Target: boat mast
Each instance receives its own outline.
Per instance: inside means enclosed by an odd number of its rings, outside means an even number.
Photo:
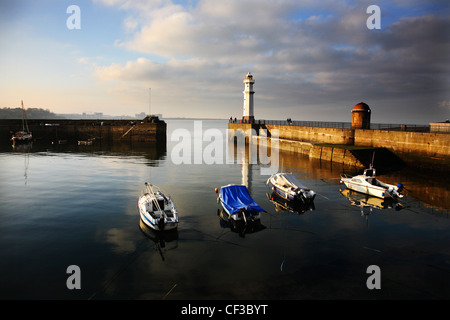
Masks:
[[[372,159],[370,164],[370,168],[373,169],[374,158],[375,156],[375,151],[373,151]]]
[[[23,133],[25,131],[24,120],[24,111],[23,100],[21,100],[22,114],[22,127],[23,131],[22,129]]]
[[[25,117],[25,113],[24,109],[23,100],[21,100],[22,112],[22,122],[23,132],[25,132],[25,123],[26,125],[27,131],[26,131],[28,134],[29,130],[28,125],[26,120]]]
[[[155,203],[157,210],[161,212],[164,218],[166,218],[166,214],[165,214],[164,210],[162,210],[156,198],[155,192],[154,192],[152,187],[151,184],[146,182],[145,185],[147,188],[149,195],[154,198],[151,200]]]
[[[151,119],[151,88],[149,88],[149,116]]]

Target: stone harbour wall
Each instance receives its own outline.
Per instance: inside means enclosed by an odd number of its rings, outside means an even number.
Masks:
[[[370,155],[377,149],[377,156],[382,152],[384,161],[390,163],[402,161],[413,166],[440,169],[446,171],[450,170],[450,134],[431,132],[416,132],[381,130],[310,127],[283,125],[271,125],[228,123],[229,137],[250,132],[257,137],[265,136],[272,137],[273,130],[278,130],[278,149],[306,154],[312,158],[346,164],[361,167],[370,163]]]
[[[138,120],[134,121],[126,120],[69,120],[65,119],[51,120],[34,120],[28,120],[28,126],[33,135],[33,138],[37,140],[49,140],[53,141],[64,140],[84,140],[91,139],[111,141],[155,142],[166,142],[166,124],[164,121],[152,122],[146,122]],[[22,120],[0,120],[0,135],[3,140],[11,138],[11,133],[22,130]]]

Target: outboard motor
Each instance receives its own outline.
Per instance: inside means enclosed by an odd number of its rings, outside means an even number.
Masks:
[[[397,186],[398,190],[397,190],[399,193],[402,192],[402,191],[404,187],[402,183],[398,183]]]
[[[162,217],[164,216],[160,217],[158,224],[159,230],[162,231],[164,230],[164,225],[165,227],[164,221],[164,217]]]
[[[394,195],[395,194],[395,190],[392,186],[388,188],[387,191],[390,195]]]

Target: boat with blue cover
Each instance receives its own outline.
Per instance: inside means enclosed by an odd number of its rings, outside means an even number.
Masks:
[[[232,219],[237,221],[242,220],[245,222],[258,220],[261,216],[261,212],[267,212],[256,203],[250,195],[248,190],[246,186],[242,185],[231,184],[226,186],[222,186],[219,193],[218,200],[221,204],[225,212],[228,216],[228,219]],[[216,187],[216,194],[218,191]]]

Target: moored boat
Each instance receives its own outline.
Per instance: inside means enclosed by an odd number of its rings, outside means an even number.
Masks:
[[[11,139],[15,144],[31,142],[32,140],[32,133],[27,131],[18,131],[13,135]]]
[[[178,212],[173,202],[170,197],[163,194],[159,188],[146,182],[143,190],[138,202],[138,207],[141,219],[146,225],[155,230],[161,231],[175,229],[178,225]]]
[[[364,170],[364,173],[360,175],[352,176],[344,174],[341,174],[340,182],[345,184],[347,188],[361,193],[373,196],[384,199],[390,198],[395,199],[402,198],[403,196],[402,192],[404,188],[402,182],[395,185],[385,183],[379,180],[375,177],[376,171],[371,165],[370,168]]]
[[[92,139],[84,140],[80,140],[78,141],[78,145],[92,145],[94,140],[95,140],[93,137]]]
[[[272,184],[272,190],[276,193],[281,197],[289,201],[301,201],[304,203],[312,202],[317,194],[314,191],[304,185],[291,173],[278,173],[273,175],[268,179],[266,183],[267,185]]]
[[[12,136],[11,141],[15,144],[23,143],[27,143],[32,141],[32,134],[29,130],[28,125],[25,114],[24,106],[23,105],[23,101],[21,101],[22,109],[22,130],[17,132]]]
[[[261,215],[261,212],[267,212],[255,202],[250,195],[248,190],[245,185],[235,185],[231,184],[226,186],[222,186],[218,192],[216,187],[216,193],[219,193],[218,200],[221,204],[225,212],[228,216],[228,219],[238,220],[242,220],[246,223],[248,221],[254,221],[260,219]]]

